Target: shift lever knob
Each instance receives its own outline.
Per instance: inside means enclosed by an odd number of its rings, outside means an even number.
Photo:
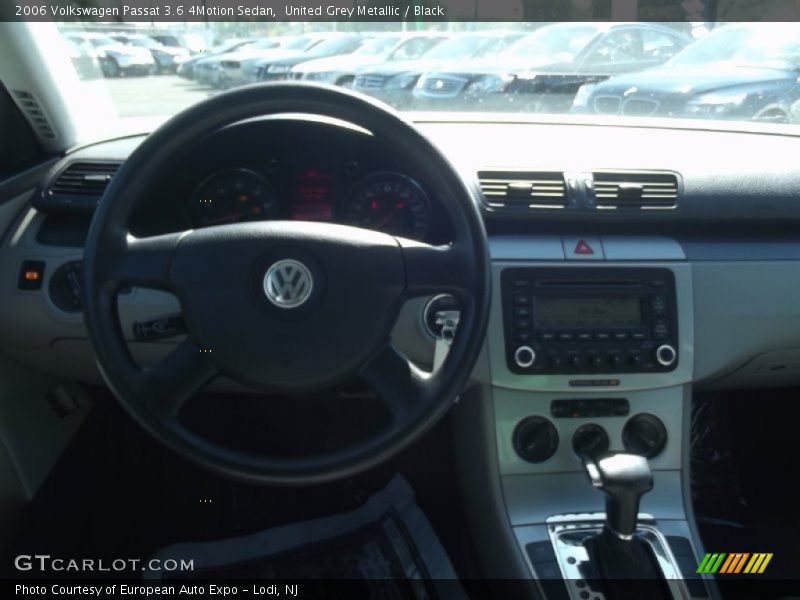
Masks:
[[[635,535],[641,496],[653,488],[653,478],[647,459],[638,455],[622,453],[611,453],[595,459],[584,458],[584,466],[594,487],[603,491],[606,495],[606,528],[618,537],[624,539],[628,539]]]

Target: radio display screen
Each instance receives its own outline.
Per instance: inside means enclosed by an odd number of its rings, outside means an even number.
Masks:
[[[641,299],[634,297],[535,297],[535,311],[537,328],[542,329],[556,328],[563,329],[611,328],[624,328],[639,327],[643,325]]]

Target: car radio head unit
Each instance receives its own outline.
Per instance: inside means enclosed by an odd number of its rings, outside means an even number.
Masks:
[[[668,268],[541,268],[515,267],[504,269],[501,278],[506,356],[510,371],[522,374],[552,374],[653,372],[674,370],[678,361],[678,331],[674,275]]]

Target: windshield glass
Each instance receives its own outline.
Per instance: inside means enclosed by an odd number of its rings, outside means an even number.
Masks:
[[[572,60],[599,32],[601,28],[593,26],[566,24],[545,26],[525,37],[507,49],[503,56],[511,58],[557,58],[561,61]]]
[[[733,25],[720,29],[694,44],[670,61],[669,67],[676,70],[692,67],[709,68],[709,63],[731,63],[732,65],[796,69],[800,68],[800,29],[794,24],[749,24],[745,26]]]
[[[118,126],[148,117],[158,122],[224,89],[262,82],[311,80],[319,84],[344,86],[405,111],[423,111],[565,115],[570,119],[641,118],[756,122],[773,127],[800,123],[800,23],[577,22],[457,23],[436,22],[402,23],[265,23],[227,22],[154,24],[137,22],[118,27],[75,23],[51,24],[83,52],[64,46],[63,55],[48,61],[47,69],[75,72],[81,97],[100,106],[92,114],[114,114]],[[181,52],[125,53],[120,46],[158,48],[165,41],[179,45]],[[304,63],[329,56],[322,67],[306,68]],[[242,50],[243,55],[229,60],[212,58]],[[69,79],[57,76],[58,85],[68,85]]]
[[[424,55],[426,59],[443,60],[448,60],[471,57],[475,55],[487,45],[493,41],[492,39],[484,36],[459,36],[448,40],[436,46]]]
[[[383,54],[392,48],[397,42],[399,38],[386,36],[366,40],[353,54],[361,56],[377,56]]]

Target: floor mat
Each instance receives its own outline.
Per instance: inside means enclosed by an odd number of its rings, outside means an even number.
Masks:
[[[331,516],[272,528],[256,534],[206,543],[176,544],[166,547],[154,556],[159,559],[193,560],[194,568],[192,572],[164,574],[171,580],[193,578],[233,580],[343,580],[364,582],[359,596],[365,598],[465,598],[463,590],[455,581],[457,577],[450,561],[428,520],[414,501],[413,491],[403,477],[396,475],[384,489],[375,494],[356,510]]]

